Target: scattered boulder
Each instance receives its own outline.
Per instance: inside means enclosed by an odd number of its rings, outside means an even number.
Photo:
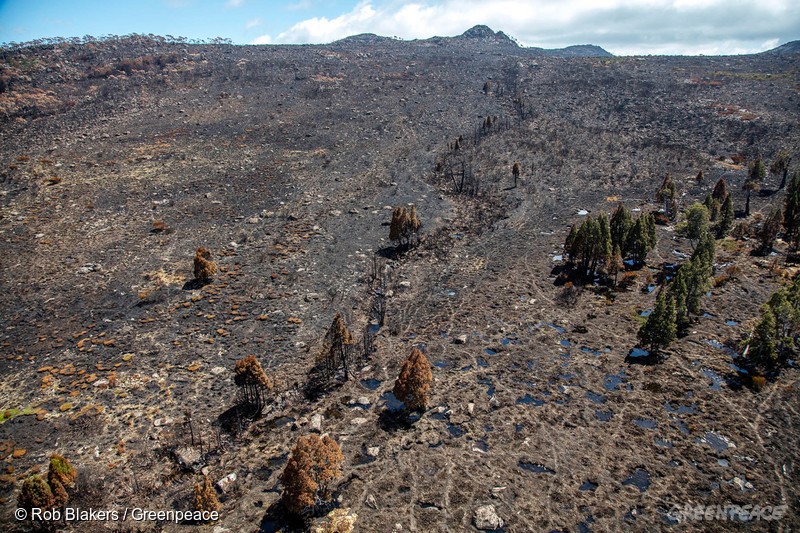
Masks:
[[[461,334],[455,337],[454,336],[453,343],[456,344],[466,344],[469,337],[465,334]]]
[[[504,521],[497,515],[494,505],[490,505],[492,504],[479,507],[474,511],[473,518],[473,522],[475,527],[480,530],[491,531],[504,527]]]
[[[168,417],[164,416],[166,417],[162,417],[155,419],[152,424],[156,427],[160,427],[170,425],[175,421],[170,417]],[[108,382],[106,382],[107,386]]]
[[[188,445],[187,447],[181,447],[175,450],[175,458],[181,467],[188,470],[197,470],[201,459],[201,455],[199,450]]]
[[[370,400],[366,397],[364,396],[360,396],[356,401],[356,405],[367,407],[371,404]]]
[[[221,492],[226,493],[237,480],[237,476],[235,472],[233,472],[220,479],[216,484],[218,488],[219,488]]]
[[[376,457],[379,455],[380,451],[380,447],[378,446],[371,446],[366,448],[366,455],[370,457]]]
[[[102,267],[100,264],[92,263],[88,263],[79,268],[77,272],[80,274],[87,274],[100,271]]]
[[[323,415],[319,414],[315,414],[310,418],[309,426],[310,430],[318,433],[322,432]]]

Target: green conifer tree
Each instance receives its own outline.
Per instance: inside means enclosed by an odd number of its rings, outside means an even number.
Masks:
[[[764,312],[761,319],[754,329],[753,334],[748,343],[748,358],[755,367],[764,370],[772,369],[775,365],[777,360],[777,354],[775,334],[776,325],[775,316],[768,307]]]
[[[726,237],[732,228],[735,220],[735,215],[732,201],[730,195],[728,195],[723,202],[718,222],[716,226],[716,234],[717,238],[722,238]]]
[[[686,216],[687,218],[686,235],[691,242],[693,247],[703,234],[707,232],[708,230],[710,218],[709,211],[703,204],[695,203],[687,210]]]
[[[655,307],[651,314],[647,317],[647,321],[643,324],[638,333],[638,337],[643,346],[652,352],[656,353],[670,345],[676,339],[676,316],[675,303],[672,296],[669,291],[661,290],[658,295]]]

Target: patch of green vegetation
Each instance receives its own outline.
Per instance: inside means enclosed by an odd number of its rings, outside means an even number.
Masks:
[[[36,414],[36,410],[31,407],[27,407],[23,409],[6,409],[0,411],[0,424],[1,424],[18,416],[31,415]]]
[[[732,238],[726,238],[719,241],[720,248],[727,252],[734,252],[738,251],[740,247],[739,242]]]

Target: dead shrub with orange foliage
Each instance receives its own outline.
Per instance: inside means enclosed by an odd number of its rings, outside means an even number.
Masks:
[[[397,399],[403,402],[409,410],[422,410],[427,406],[429,389],[433,378],[430,365],[427,359],[419,349],[413,348],[409,356],[403,364],[400,374],[395,383],[393,392]]]
[[[282,502],[288,511],[295,514],[300,514],[318,504],[330,500],[331,484],[341,476],[341,466],[344,458],[339,446],[328,434],[321,438],[315,434],[299,437],[281,476],[281,482],[283,487]]]
[[[215,262],[211,260],[211,251],[204,247],[199,247],[196,252],[194,259],[194,275],[196,280],[209,280],[217,273],[217,266]]]
[[[218,511],[222,508],[218,498],[216,492],[207,476],[203,475],[200,480],[195,482],[193,486],[193,507],[195,511],[207,512]]]

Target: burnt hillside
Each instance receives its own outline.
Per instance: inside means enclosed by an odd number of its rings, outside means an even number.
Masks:
[[[781,240],[773,257],[752,255],[756,232],[770,208],[784,205],[779,176],[770,173],[752,198],[752,216],[743,217],[748,162],[788,152],[800,161],[800,56],[792,52],[730,57],[613,57],[594,47],[571,47],[558,52],[523,48],[502,33],[480,26],[458,37],[404,42],[365,34],[322,46],[244,46],[186,43],[139,37],[75,44],[66,42],[3,50],[0,65],[0,303],[3,312],[0,453],[8,468],[2,477],[0,521],[22,528],[12,517],[21,480],[55,451],[70,458],[84,477],[75,506],[188,509],[194,470],[205,470],[214,483],[233,472],[237,480],[219,493],[223,508],[219,525],[234,531],[279,528],[279,475],[297,436],[322,430],[338,440],[346,461],[333,501],[357,514],[356,531],[471,529],[477,508],[491,503],[509,531],[683,528],[671,511],[686,504],[790,505],[781,527],[797,526],[798,369],[792,364],[758,393],[745,386],[731,359],[759,316],[760,307],[794,270]],[[667,172],[677,181],[680,211],[709,194],[720,177],[728,182],[743,234],[717,241],[715,276],[737,269],[704,297],[702,313],[659,365],[638,365],[625,362],[666,271],[692,253],[692,243],[676,231],[678,220],[658,227],[658,243],[641,269],[631,270],[627,290],[588,284],[569,293],[557,279],[569,225],[623,204],[639,213],[659,210],[656,192]],[[309,394],[310,373],[335,313],[341,312],[358,342],[360,356],[351,379],[320,394]],[[386,416],[394,381],[413,345],[422,348],[434,368],[429,407],[408,427]],[[262,417],[249,424],[229,420],[236,400],[234,361],[254,353],[276,385]],[[423,222],[419,246],[398,254],[388,236],[393,207],[413,204]],[[220,269],[209,285],[193,283],[192,258],[200,245],[210,249]],[[68,531],[97,531],[98,523],[68,523]],[[135,532],[156,524],[104,524]],[[702,528],[724,530],[731,522],[703,522]],[[162,524],[166,530],[195,530],[188,524]],[[516,161],[521,168],[516,188],[511,170]],[[197,460],[180,465],[190,450]]]

